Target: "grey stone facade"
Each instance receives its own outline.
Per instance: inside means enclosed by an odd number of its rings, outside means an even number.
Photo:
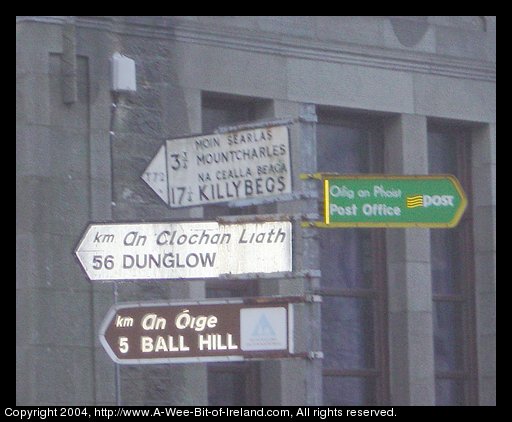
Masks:
[[[118,283],[116,298],[112,283],[90,283],[72,254],[88,222],[208,219],[213,212],[205,207],[170,209],[139,178],[164,139],[202,132],[202,97],[204,93],[258,100],[256,119],[293,118],[298,122],[292,130],[292,166],[295,191],[310,192],[318,189],[317,182],[299,180],[299,172],[317,172],[315,126],[318,106],[384,117],[384,171],[399,174],[428,174],[427,122],[457,122],[470,130],[472,189],[469,205],[473,213],[478,405],[496,404],[496,17],[301,17],[297,16],[225,17],[84,17],[27,16],[16,18],[16,401],[18,405],[208,404],[206,364],[128,366],[117,369],[99,344],[97,330],[113,300],[124,301],[206,297],[207,282]],[[388,229],[386,233],[388,283],[389,403],[396,405],[435,405],[432,295],[429,229]],[[261,362],[258,367],[261,386],[260,403],[272,405],[322,405],[322,362],[317,359]],[[120,96],[115,114],[111,111],[110,58],[117,51],[136,60],[137,93]],[[318,244],[310,230],[301,232],[294,242],[295,269],[319,269]],[[288,280],[258,281],[259,294],[295,294],[316,289],[319,280],[306,278],[295,284]],[[317,213],[318,195],[256,207],[256,213]],[[303,320],[312,324],[300,335],[307,348],[320,349],[320,305],[312,306]]]

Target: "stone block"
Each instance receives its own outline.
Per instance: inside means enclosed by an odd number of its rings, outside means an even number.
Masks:
[[[116,405],[115,365],[114,363],[106,353],[102,347],[94,351],[94,382],[95,384],[94,389],[95,395],[94,399],[95,403],[104,403],[111,406]]]
[[[116,139],[122,138],[124,133],[133,133],[143,135],[154,138],[161,138],[163,135],[161,125],[161,113],[159,109],[151,109],[147,107],[136,107],[118,107],[117,112],[115,129],[116,135]]]
[[[403,262],[388,262],[387,269],[388,291],[388,307],[390,312],[404,312],[407,308],[407,297],[406,290],[407,286],[406,271],[406,264]]]
[[[17,217],[19,221],[19,227],[23,227],[25,231],[32,231],[36,233],[50,233],[63,235],[80,232],[87,218],[86,214],[88,209],[87,199],[88,186],[84,180],[63,178],[47,178],[25,177],[17,181],[17,189],[24,194],[17,197]]]
[[[85,132],[71,128],[54,128],[50,133],[50,147],[48,151],[38,159],[50,164],[52,170],[51,175],[53,180],[61,178],[73,183],[73,180],[83,179],[90,176],[89,159],[89,140]],[[33,166],[37,166],[37,162]]]
[[[420,383],[411,384],[410,389],[410,406],[435,406],[435,386],[433,380],[429,378]]]
[[[406,244],[405,245],[405,253],[402,255],[408,263],[417,263],[430,264],[431,255],[430,240],[430,230],[421,228],[405,229]]]
[[[474,236],[474,245],[475,251],[480,252],[496,250],[496,210],[495,206],[478,206],[473,209],[473,214],[474,226],[473,230]]]
[[[476,290],[477,293],[496,293],[496,250],[487,249],[487,250],[475,253],[475,268]]]
[[[409,373],[411,364],[408,356],[409,350],[409,337],[407,331],[407,313],[404,311],[396,312],[390,311],[389,316],[389,339],[390,361],[390,393],[391,403],[395,405],[409,405],[410,386]]]
[[[92,337],[91,326],[91,320],[92,316],[90,311],[91,303],[90,293],[86,292],[69,292],[45,290],[40,290],[33,299],[32,318],[34,326],[34,343],[43,345],[50,344],[54,347],[63,348],[80,346],[85,347],[90,345]]]
[[[17,98],[16,103],[16,112],[17,122],[26,124],[43,125],[50,125],[50,106],[49,89],[48,74],[42,73],[26,73],[22,75],[17,74],[16,79],[16,94]]]
[[[479,336],[477,345],[478,347],[479,375],[482,377],[496,377],[496,333],[492,334],[484,335]]]
[[[74,254],[74,251],[81,237],[81,232],[78,231],[72,234],[62,235],[63,234],[40,233],[34,235],[33,241],[29,246],[32,250],[25,251],[35,257],[34,262],[31,266],[34,271],[29,280],[29,286],[38,289],[56,289],[60,291],[84,292],[88,292],[90,288],[90,284],[82,268]],[[81,229],[85,231],[85,223]]]
[[[414,83],[414,109],[416,114],[433,117],[440,117],[449,119],[466,120],[476,122],[496,122],[496,84],[491,82],[416,73],[412,75]]]
[[[49,153],[52,147],[51,130],[48,126],[42,125],[35,125],[21,124],[16,126],[16,176],[35,176],[48,177],[54,174],[53,160]]]
[[[30,289],[21,289],[16,292],[16,347],[25,354],[20,355],[20,359],[27,357],[26,353],[30,345],[34,344],[35,333],[33,317],[34,291]]]
[[[253,16],[199,16],[197,18],[199,22],[203,23],[206,27],[211,28],[214,30],[223,30],[227,32],[231,32],[238,28],[242,30],[254,30],[258,28],[259,17]]]
[[[430,262],[425,262],[423,263],[406,263],[407,291],[407,309],[412,312],[432,312],[432,286],[431,279]]]
[[[496,406],[496,379],[495,375],[490,377],[479,377],[479,405],[484,406]]]
[[[88,348],[61,348],[46,346],[38,346],[31,349],[29,361],[31,365],[30,372],[35,389],[30,391],[30,405],[49,405],[73,406],[94,405],[92,390],[92,357]]]
[[[288,63],[287,98],[290,100],[358,109],[368,109],[392,112],[409,113],[413,112],[413,88],[411,75],[404,72],[322,61],[295,59],[289,58]]]
[[[472,163],[474,167],[484,166],[488,164],[496,164],[496,124],[484,124],[472,130]]]
[[[376,16],[315,16],[316,34],[317,38],[322,41],[341,43],[351,43],[365,45],[380,46],[384,46],[384,19]]]
[[[309,16],[256,16],[256,22],[259,29],[263,31],[290,37],[298,37],[310,39],[315,39],[317,31],[315,21],[319,17]]]
[[[261,390],[261,401],[262,405],[267,406],[279,405],[282,404],[282,394],[280,386],[281,385],[280,374],[280,362],[276,361],[265,361],[260,363],[260,378],[267,380],[267,388]]]
[[[472,195],[469,201],[474,210],[481,207],[492,206],[496,206],[496,164],[487,164],[472,168]]]
[[[280,371],[281,381],[280,379],[282,393],[281,394],[281,405],[288,406],[298,406],[304,404],[304,397],[306,397],[306,384],[309,380],[302,375],[306,373],[306,362],[299,360],[284,360],[280,362]]]
[[[180,84],[187,88],[194,88],[212,92],[228,93],[262,98],[277,98],[282,99],[286,98],[286,59],[279,55],[270,55],[253,52],[198,45],[180,45],[182,61],[178,65]]]
[[[16,348],[16,406],[22,406],[28,404],[29,392],[29,385],[30,377],[28,373],[28,368],[27,355],[28,347],[24,345],[20,346],[19,347],[17,343]]]
[[[476,299],[476,309],[478,333],[479,336],[489,336],[496,335],[496,293],[492,292],[487,293],[478,293]]]
[[[33,234],[17,229],[16,238],[16,289],[24,289],[33,287],[34,283],[34,280],[38,279],[37,250],[35,247],[35,242]]]
[[[488,56],[488,52],[486,39],[486,35],[483,31],[465,30],[458,28],[454,28],[442,26],[438,26],[435,31],[436,41],[436,53],[441,55],[461,57],[471,59],[485,61],[493,58]]]
[[[44,75],[48,69],[48,51],[62,51],[62,30],[60,25],[44,24],[36,22],[31,22],[25,21],[16,23],[16,68],[21,72],[27,72],[31,73],[37,71]]]

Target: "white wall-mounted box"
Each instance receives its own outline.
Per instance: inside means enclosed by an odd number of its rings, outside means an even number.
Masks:
[[[136,76],[135,61],[117,52],[113,54],[111,61],[111,89],[114,91],[127,91],[136,92]]]

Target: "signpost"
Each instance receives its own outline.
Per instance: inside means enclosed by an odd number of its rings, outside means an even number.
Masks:
[[[288,272],[292,271],[292,226],[290,221],[274,221],[243,223],[222,223],[212,222],[185,222],[114,224],[92,224],[86,230],[75,252],[90,280],[182,279],[213,278],[226,274],[238,274]]]
[[[450,175],[421,175],[416,176],[400,175],[340,175],[318,174],[313,177],[322,179],[324,186],[324,223],[312,223],[317,227],[371,227],[404,228],[411,227],[434,228],[449,228],[457,225],[467,205],[467,200],[463,190],[456,178]]]
[[[276,125],[219,134],[213,134],[167,140],[157,153],[142,175],[142,179],[156,192],[163,201],[173,208],[204,205],[250,198],[265,197],[291,193],[291,181],[289,136],[288,127],[284,125]]]
[[[171,303],[127,304],[117,304],[110,309],[100,328],[100,342],[114,362],[124,364],[187,363],[194,362],[238,361],[248,359],[281,358],[294,356],[293,301],[303,301],[303,298],[256,298],[248,303],[242,299],[209,300]]]

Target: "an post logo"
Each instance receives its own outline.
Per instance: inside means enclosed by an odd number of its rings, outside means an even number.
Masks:
[[[406,204],[407,208],[410,208],[423,207],[423,195],[417,195],[413,196],[407,196],[406,199]]]
[[[431,206],[440,207],[450,206],[453,207],[454,205],[454,196],[450,195],[416,195],[412,196],[406,196],[406,204],[407,208],[411,208],[422,207],[426,208]]]

